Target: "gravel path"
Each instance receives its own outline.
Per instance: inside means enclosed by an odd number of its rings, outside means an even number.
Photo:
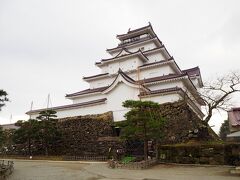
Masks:
[[[215,167],[190,166],[168,165],[158,165],[150,169],[144,170],[136,170],[114,169],[109,169],[106,163],[82,162],[70,162],[40,161],[14,160],[14,171],[12,175],[7,179],[12,180],[239,180],[240,178],[239,176],[234,176],[229,174],[230,167],[217,166]]]

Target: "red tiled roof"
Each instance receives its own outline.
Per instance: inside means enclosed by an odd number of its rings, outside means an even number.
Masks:
[[[99,99],[85,102],[73,104],[68,105],[58,106],[50,108],[48,109],[57,110],[72,108],[76,108],[85,106],[104,102],[108,99],[106,98],[101,98],[103,99]],[[39,112],[46,110],[46,108],[44,109],[39,109],[26,112],[26,114],[38,113]]]
[[[194,75],[200,75],[200,70],[198,66],[193,68],[182,70],[184,73],[189,73],[187,74],[191,76]]]
[[[149,25],[139,28],[133,30],[129,30],[127,33],[118,35],[116,36],[119,37],[131,34],[132,33],[146,29],[151,28],[152,29],[151,25],[149,23]]]
[[[140,82],[147,83],[159,81],[171,79],[176,78],[182,77],[188,75],[185,73],[181,74],[172,74],[161,76],[151,78],[140,80]]]
[[[136,81],[130,77],[126,74],[120,69],[118,73],[121,74],[122,74],[123,78],[127,81],[134,84],[139,84],[140,81],[144,88],[144,84],[148,83],[161,81],[166,80],[188,76],[188,74],[187,73],[177,74],[172,74],[161,76],[159,76],[151,78],[143,79],[139,81]],[[71,97],[81,95],[93,93],[97,92],[101,92],[105,90],[113,84],[117,78],[117,76],[114,81],[113,81],[111,85],[98,88],[90,89],[88,89],[74,93],[70,94],[67,94],[66,97]],[[193,82],[189,79],[191,83]],[[194,88],[196,87],[193,84]]]
[[[167,62],[173,59],[174,58],[171,58],[167,60],[156,61],[156,62],[144,64],[138,67],[144,67],[153,65],[157,64],[161,64],[162,63]]]
[[[125,54],[121,56],[113,57],[114,58],[103,59],[99,62],[94,63],[97,64],[102,64],[100,63],[105,62],[110,61],[115,59],[120,58],[126,57],[130,55],[137,55],[139,52],[144,58],[148,59],[143,53],[141,50],[139,50],[135,52],[129,52],[129,54]]]
[[[142,92],[141,91],[140,96],[149,95],[157,94],[170,92],[179,91],[183,91],[182,88],[176,87],[172,87],[174,88],[169,88],[157,90],[155,90],[148,92]]]
[[[150,40],[157,39],[160,43],[161,44],[163,43],[156,37],[152,37],[154,38],[147,38],[149,39],[144,38],[137,41],[136,41],[122,45],[119,45],[116,47],[108,49],[106,49],[106,51],[110,51],[118,49],[129,46],[130,45],[138,44],[138,43]]]
[[[141,69],[141,67],[145,67],[157,64],[159,64],[170,61],[171,60],[173,60],[173,57],[172,57],[167,60],[163,60],[151,63],[149,63],[139,66]],[[83,77],[83,79],[88,79],[102,76],[110,74],[108,73],[101,73],[103,74],[92,75],[94,76]]]
[[[83,77],[83,79],[88,79],[102,76],[110,74],[108,73],[100,73],[102,74],[92,75],[94,76]]]
[[[236,107],[231,109],[234,111],[240,111],[240,107]]]
[[[229,121],[232,126],[240,126],[240,107],[236,108],[232,108],[229,112],[228,110],[228,117]]]
[[[122,74],[125,80],[131,83],[138,84],[138,82],[144,83],[148,83],[153,82],[165,80],[175,78],[181,77],[186,75],[188,74],[171,74],[163,76],[153,77],[155,78],[150,78],[138,81],[136,81],[131,78],[123,72],[120,69],[119,74]],[[68,94],[64,97],[70,97],[82,95],[87,94],[98,92],[101,92],[105,90],[110,86],[111,86],[110,84],[109,86],[99,87],[101,88],[87,89],[74,93],[70,94]],[[118,77],[116,77],[112,84],[114,83],[117,78]]]
[[[64,97],[71,97],[80,95],[89,94],[90,93],[101,92],[109,87],[110,86],[105,86],[103,87],[90,89],[86,89],[75,93],[69,94],[68,94]]]

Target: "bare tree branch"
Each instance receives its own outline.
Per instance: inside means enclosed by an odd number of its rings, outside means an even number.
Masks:
[[[240,73],[238,72],[232,72],[222,77],[218,77],[215,81],[211,82],[207,82],[205,83],[206,85],[199,94],[203,100],[206,104],[207,111],[207,115],[204,120],[207,124],[212,117],[214,109],[215,110],[226,110],[231,106],[229,102],[231,101],[232,95],[236,93],[236,92],[240,92]]]

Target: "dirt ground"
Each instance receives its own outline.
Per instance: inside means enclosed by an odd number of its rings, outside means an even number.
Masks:
[[[109,169],[106,163],[90,162],[82,162],[76,161],[72,162],[48,161],[38,161],[18,160],[14,160],[14,171],[12,175],[7,179],[12,180],[239,180],[240,177],[229,174],[230,167],[218,166],[205,167],[201,166],[191,166],[169,165],[158,165],[150,169],[144,170],[137,170],[115,169]]]

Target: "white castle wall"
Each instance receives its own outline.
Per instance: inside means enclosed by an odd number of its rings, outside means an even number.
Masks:
[[[154,53],[148,54],[146,55],[149,60],[148,64],[149,63],[151,63],[163,60],[167,60],[166,59],[163,55],[162,53],[158,52],[159,53]]]
[[[126,101],[127,100],[138,100],[139,98],[138,99],[139,90],[136,88],[130,87],[127,85],[123,83],[119,83],[114,89],[107,94],[107,99],[108,97],[107,103],[107,107],[108,109],[113,111],[114,119],[114,121],[119,121],[124,119],[124,115],[128,110],[122,106],[122,102]]]
[[[143,63],[141,59],[140,58],[135,56],[136,57],[131,57],[127,59],[124,59],[120,61],[114,61],[110,63],[106,64],[108,65],[103,66],[102,71],[102,73],[106,73],[113,74],[117,73],[121,67],[122,71],[127,71],[136,69],[137,67],[143,65]]]
[[[181,100],[182,98],[179,94],[175,93],[176,94],[166,94],[162,96],[163,95],[154,96],[150,97],[150,96],[143,97],[142,100],[147,101],[151,101],[156,102],[161,104],[169,102],[173,102]]]
[[[97,105],[79,108],[71,109],[58,110],[57,114],[59,118],[75,116],[91,114],[95,114],[104,113],[108,111],[113,111],[114,121],[119,121],[124,119],[124,115],[129,110],[121,106],[125,100],[138,100],[139,89],[125,84],[122,82],[116,85],[111,91],[106,94],[101,93],[97,94],[87,95],[76,98],[73,99],[73,103],[80,103],[99,99],[103,98],[107,98],[106,103]],[[127,72],[132,70],[136,70],[131,73],[126,73],[135,80],[138,80],[137,67],[138,67],[144,64],[142,60],[135,56],[131,57],[127,57],[124,59],[119,61],[119,60],[106,64],[100,67],[103,73],[108,73],[111,75],[104,78],[97,79],[88,81],[91,89],[100,87],[109,86],[114,80],[120,67],[122,71]],[[174,71],[169,64],[158,66],[153,66],[150,68],[145,68],[147,69],[140,68],[139,79],[145,79],[160,76],[167,75],[175,72]],[[189,96],[196,104],[200,108],[201,108],[199,104],[195,102],[195,101],[188,89],[185,85],[182,80],[172,81],[164,82],[156,84],[148,85],[149,90],[156,90],[177,87],[187,90]],[[176,93],[169,94],[143,97],[142,100],[149,100],[160,103],[172,102],[180,100],[182,97]],[[146,42],[139,42],[139,44],[131,45],[126,47],[128,51],[132,52],[136,52],[140,49],[144,52],[153,49],[157,47],[153,41],[148,41]],[[152,63],[158,61],[165,60],[165,56],[163,55],[162,51],[155,53],[145,53],[149,61],[144,63]],[[112,57],[115,57],[123,49],[119,49],[119,50],[112,54]],[[193,79],[193,83],[198,87],[198,83],[196,79]],[[36,114],[31,117],[34,118],[37,116]]]
[[[95,79],[97,80],[91,81],[89,82],[90,88],[90,89],[97,88],[101,87],[108,86],[112,83],[116,76],[112,77],[108,76],[108,77],[100,79]]]
[[[57,118],[71,117],[76,116],[92,114],[100,114],[106,112],[107,112],[106,104],[99,104],[99,105],[83,107],[80,108],[70,109],[57,110]],[[39,114],[36,114],[32,115],[32,117],[33,119],[37,117],[38,115]]]
[[[173,69],[168,65],[170,64],[167,64],[159,66],[154,66],[150,68],[142,69],[140,69],[140,79],[145,79],[159,76],[168,75],[174,73]]]
[[[149,68],[141,69],[139,71],[139,78],[141,79],[145,79],[160,76],[166,75],[174,73],[173,69],[167,64],[159,66],[153,66]],[[102,87],[110,85],[112,83],[116,76],[110,76],[103,78],[94,80],[89,82],[91,90],[93,88],[95,88]],[[137,71],[135,71],[133,72],[128,74],[132,79],[137,80],[138,80]],[[132,64],[128,64],[126,61],[126,66],[131,66],[132,68],[136,67],[136,63],[132,62]],[[125,68],[120,68],[123,69]],[[123,67],[122,65],[121,67]]]

